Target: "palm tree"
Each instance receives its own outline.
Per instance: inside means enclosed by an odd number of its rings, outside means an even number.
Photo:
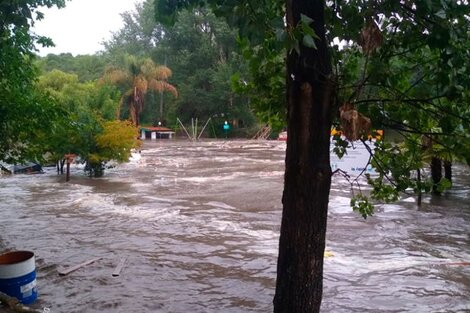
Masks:
[[[127,105],[129,112],[129,118],[135,126],[140,126],[140,114],[143,110],[146,93],[150,90],[162,93],[165,91],[172,93],[176,98],[178,94],[176,88],[167,82],[168,78],[173,74],[167,66],[156,65],[150,58],[139,60],[136,57],[128,56],[126,61],[127,65],[127,69],[114,68],[107,70],[101,80],[106,83],[116,85],[122,92],[122,96],[116,113],[118,119],[120,118],[121,108],[123,105]]]

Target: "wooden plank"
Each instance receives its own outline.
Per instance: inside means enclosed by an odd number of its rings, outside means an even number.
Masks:
[[[82,267],[86,266],[95,262],[101,259],[101,257],[99,258],[92,259],[76,265],[61,269],[58,270],[59,275],[63,276],[68,274]]]
[[[115,277],[120,275],[120,273],[124,266],[127,258],[121,258],[120,261],[111,275]]]
[[[443,265],[449,265],[453,266],[451,265],[460,266],[470,266],[470,262],[453,262],[451,263],[443,263]]]

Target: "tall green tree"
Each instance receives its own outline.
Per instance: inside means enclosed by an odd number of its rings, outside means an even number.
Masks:
[[[50,39],[33,34],[30,30],[35,20],[43,19],[43,15],[38,9],[42,6],[53,7],[51,6],[64,7],[65,1],[61,0],[34,1],[0,1],[0,134],[0,161],[19,162],[30,159],[40,159],[44,152],[44,141],[47,140],[47,135],[55,131],[55,124],[66,117],[57,105],[43,94],[37,91],[34,86],[37,72],[33,63],[35,44],[48,45],[52,44]]]
[[[147,0],[140,3],[136,3],[135,10],[122,13],[121,15],[124,26],[120,29],[113,33],[111,40],[104,42],[105,52],[112,56],[124,54],[134,55],[142,58],[147,57],[159,57],[153,53],[165,35],[165,27],[155,21],[152,1]],[[159,62],[163,64],[163,59]]]
[[[382,143],[377,145],[373,164],[382,174],[376,179],[370,181],[373,186],[372,197],[383,202],[398,199],[400,193],[412,190],[419,194],[432,189],[437,192],[449,185],[449,181],[436,174],[428,175],[424,168],[430,165],[432,170],[441,170],[441,159],[448,161],[454,158],[468,163],[469,148],[468,131],[469,119],[468,90],[470,81],[462,74],[468,67],[469,49],[461,49],[469,40],[468,26],[469,6],[466,1],[414,1],[399,3],[378,3],[361,17],[360,5],[350,6],[339,4],[327,15],[334,21],[337,15],[352,21],[349,30],[361,20],[363,26],[355,30],[360,40],[342,50],[336,49],[335,54],[339,84],[338,98],[353,105],[359,111],[370,117],[375,127],[395,130],[403,137],[398,144]],[[331,34],[348,40],[343,31]]]
[[[59,103],[64,110],[71,113],[77,113],[83,111],[92,111],[106,120],[114,120],[116,116],[116,112],[120,97],[120,93],[116,88],[102,84],[97,81],[80,82],[78,75],[64,72],[57,70],[53,70],[43,74],[38,78],[37,87],[41,90],[46,92]]]
[[[288,134],[282,218],[274,312],[319,312],[321,304],[323,267],[328,201],[332,173],[329,162],[330,131],[336,116],[344,122],[345,116],[340,117],[337,108],[342,108],[356,118],[348,120],[352,126],[343,126],[345,132],[352,134],[348,139],[361,138],[360,134],[353,129],[357,126],[364,132],[368,130],[357,123],[360,119],[358,109],[359,101],[370,100],[372,95],[383,95],[381,91],[385,90],[394,95],[394,99],[377,102],[403,105],[409,97],[403,97],[403,91],[395,90],[400,82],[407,82],[388,70],[394,59],[413,51],[418,55],[424,47],[439,56],[439,61],[426,63],[429,84],[442,91],[449,87],[460,100],[468,99],[465,90],[459,82],[469,82],[466,78],[459,75],[459,68],[467,68],[466,50],[457,42],[468,42],[469,1],[426,0],[406,1],[324,1],[318,0],[284,1],[226,1],[210,0],[206,3],[234,24],[239,26],[241,35],[249,40],[250,44],[272,51],[280,48],[273,39],[277,37],[283,41],[286,53],[286,91]],[[193,5],[201,5],[200,1],[171,1],[159,0],[155,2],[157,17],[160,21],[174,22],[178,10]],[[346,54],[359,52],[363,55],[358,60],[364,69],[354,76],[354,66],[340,70],[342,64],[347,63]],[[390,163],[375,161],[382,173],[381,182],[396,163],[399,150],[395,150],[394,158],[389,158]],[[386,195],[407,185],[406,172],[401,171],[395,177],[403,179],[389,189],[382,189],[378,194]],[[419,110],[406,112],[410,114],[437,106],[439,98],[413,102]],[[415,71],[408,90],[414,89],[420,71]],[[455,116],[454,112],[446,111],[451,107],[441,107],[443,117]],[[392,106],[383,111],[382,117],[388,117],[396,109]],[[340,85],[340,75],[349,76],[347,83],[354,85]],[[341,50],[336,42],[344,41],[347,48]],[[387,151],[388,147],[384,144],[378,151]],[[374,57],[375,51],[380,51],[381,57]],[[415,69],[423,64],[415,63]],[[364,93],[365,86],[371,87]],[[459,124],[466,127],[464,122]]]
[[[105,168],[104,166],[108,161],[113,160],[120,163],[127,162],[131,156],[132,150],[138,148],[141,143],[137,140],[138,134],[138,129],[129,121],[121,121],[116,120],[112,121],[104,121],[100,123],[100,131],[93,139],[93,145],[92,147],[86,156],[86,163],[85,170],[90,177],[99,177],[103,176]]]
[[[102,78],[103,83],[113,84],[122,90],[122,95],[116,116],[120,118],[120,110],[122,106],[126,106],[128,110],[129,118],[135,126],[140,126],[141,113],[144,107],[146,94],[150,90],[157,92],[162,92],[166,91],[171,93],[176,98],[178,94],[176,88],[167,81],[171,76],[172,72],[168,67],[155,64],[152,60],[148,58],[140,60],[133,56],[128,56],[127,61],[127,69],[109,69]]]
[[[39,68],[43,72],[49,72],[53,70],[59,70],[66,73],[76,74],[80,82],[87,82],[96,80],[100,78],[105,70],[106,67],[110,61],[106,55],[99,54],[91,55],[80,55],[74,56],[70,53],[62,53],[58,55],[50,54],[44,57],[38,57],[36,62]]]
[[[46,146],[50,153],[49,160],[57,162],[63,168],[65,154],[73,154],[77,155],[86,162],[86,170],[89,176],[98,177],[103,175],[106,162],[113,160],[120,162],[124,162],[128,160],[132,149],[138,146],[137,129],[128,122],[116,121],[115,116],[116,109],[119,102],[119,93],[115,90],[97,82],[80,83],[77,75],[63,72],[58,70],[54,70],[40,76],[37,85],[39,89],[48,94],[53,99],[62,106],[63,110],[68,113],[68,120],[61,124],[57,125],[58,131],[53,134],[49,134]]]
[[[113,35],[113,39],[106,43],[106,54],[109,58],[121,59],[124,53],[145,57],[150,57],[158,63],[167,65],[172,69],[173,75],[171,79],[173,85],[178,87],[178,97],[175,101],[170,95],[163,94],[147,93],[145,100],[148,104],[142,109],[142,123],[161,121],[175,121],[178,116],[184,122],[196,117],[204,121],[210,117],[224,115],[224,119],[231,119],[244,126],[252,125],[255,121],[250,101],[247,96],[238,94],[232,91],[231,84],[231,76],[236,72],[246,73],[244,62],[238,52],[236,31],[228,26],[223,18],[218,18],[208,9],[195,8],[180,13],[179,25],[164,25],[155,21],[153,0],[147,0],[136,6],[136,12],[127,12],[123,17],[124,27]],[[152,115],[155,110],[155,106],[163,108],[161,116],[149,120],[148,116]]]
[[[160,55],[165,55],[167,64],[171,64],[174,71],[174,80],[177,85],[181,95],[176,103],[175,113],[181,120],[188,120],[193,117],[205,120],[215,115],[223,114],[226,118],[243,120],[248,125],[250,121],[250,113],[246,98],[241,97],[232,91],[230,78],[234,73],[243,70],[243,64],[237,52],[236,34],[234,30],[229,28],[226,22],[215,16],[209,9],[197,9],[182,11],[179,15],[179,22],[172,27],[168,27],[165,35],[160,45]]]
[[[294,47],[287,55],[287,119],[289,139],[287,143],[285,176],[284,180],[283,205],[277,274],[276,292],[274,300],[274,312],[319,312],[322,297],[323,257],[324,252],[329,193],[331,182],[331,172],[329,155],[330,137],[334,107],[335,78],[332,71],[331,58],[325,34],[324,1],[286,1],[287,30],[293,35],[295,29],[301,25],[308,27],[301,35]],[[314,31],[310,35],[307,30]]]

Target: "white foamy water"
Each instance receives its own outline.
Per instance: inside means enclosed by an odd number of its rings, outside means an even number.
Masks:
[[[37,258],[39,299],[34,306],[40,310],[46,307],[55,312],[189,312],[219,313],[271,312],[275,285],[277,254],[282,203],[285,143],[274,141],[219,141],[207,142],[160,141],[144,143],[141,153],[133,155],[131,162],[106,170],[104,178],[92,179],[83,175],[83,165],[72,165],[72,176],[69,184],[51,168],[44,175],[0,177],[0,249],[25,249],[34,251]],[[374,216],[364,220],[349,207],[350,193],[348,182],[340,177],[333,177],[330,202],[327,248],[333,255],[325,260],[323,312],[446,312],[451,313],[464,312],[468,309],[470,285],[468,267],[448,264],[469,261],[470,205],[468,197],[468,170],[456,167],[455,188],[443,197],[425,197],[420,209],[410,197],[397,204],[379,206]],[[77,264],[96,257],[102,259],[64,277],[58,276],[57,269]],[[110,275],[123,256],[128,259],[119,277]]]

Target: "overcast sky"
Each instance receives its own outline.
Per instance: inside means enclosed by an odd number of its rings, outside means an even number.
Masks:
[[[111,32],[119,30],[123,24],[120,13],[127,11],[133,11],[137,2],[142,2],[142,0],[73,0],[66,2],[66,7],[60,10],[56,8],[49,9],[43,8],[39,10],[45,14],[45,18],[41,21],[37,21],[34,28],[35,33],[52,38],[56,46],[51,48],[40,48],[39,54],[42,56],[52,53],[56,54],[69,52],[74,55],[83,54],[92,54],[103,49],[101,42],[111,38]]]

